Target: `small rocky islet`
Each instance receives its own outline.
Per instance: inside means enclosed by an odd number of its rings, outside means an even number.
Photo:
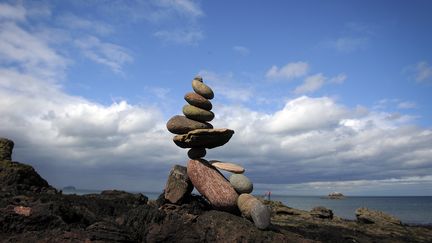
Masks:
[[[179,148],[190,148],[187,154],[190,159],[187,165],[177,177],[172,178],[175,171],[180,171],[181,165],[174,165],[170,173],[165,189],[165,199],[174,204],[182,202],[182,197],[176,196],[183,193],[186,198],[191,191],[190,186],[185,184],[186,181],[192,185],[201,195],[207,199],[212,207],[218,210],[234,213],[239,212],[246,218],[252,220],[257,228],[262,229],[266,229],[270,224],[270,209],[254,196],[250,194],[253,190],[253,185],[249,178],[243,174],[246,170],[238,164],[214,160],[208,161],[204,158],[206,154],[206,149],[211,149],[222,146],[228,142],[234,134],[233,130],[226,128],[213,128],[210,122],[214,119],[215,115],[211,110],[213,106],[210,100],[214,98],[214,93],[210,87],[204,83],[202,77],[198,76],[192,80],[192,88],[194,92],[185,93],[184,98],[187,103],[182,107],[183,116],[177,115],[172,117],[166,124],[168,131],[175,134],[173,141]],[[219,170],[223,170],[232,173],[228,181]],[[180,182],[179,177],[185,179]]]

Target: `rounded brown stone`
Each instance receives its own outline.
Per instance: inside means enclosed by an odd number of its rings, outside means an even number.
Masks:
[[[184,98],[189,104],[203,109],[209,111],[212,109],[212,104],[209,100],[198,94],[193,92],[188,92],[190,93],[185,94]]]
[[[205,148],[193,148],[189,149],[188,153],[188,157],[191,159],[198,159],[204,157],[206,155],[206,151]]]
[[[260,202],[257,198],[250,194],[244,193],[240,195],[237,200],[237,205],[240,210],[245,217],[250,218],[251,218],[251,211],[254,206]]]
[[[190,105],[186,104],[188,105],[184,105],[183,110],[183,114],[188,118],[194,120],[203,122],[207,122],[213,120],[214,116],[214,113],[210,111],[205,110],[195,106]]]
[[[201,122],[193,120],[190,119],[184,116],[177,115],[173,117],[168,121],[166,126],[168,130],[172,133],[177,134],[185,134],[191,131],[198,129],[212,129],[213,127],[212,125],[206,122]]]
[[[215,209],[225,211],[233,212],[237,211],[237,202],[238,194],[224,176],[212,166],[204,159],[198,160],[189,160],[187,167],[187,172],[190,179],[197,190],[199,192],[208,200]]]
[[[204,97],[205,98],[209,99],[213,99],[214,98],[214,94],[211,88],[209,87],[201,81],[194,79],[192,82],[192,87],[195,92],[200,95]]]

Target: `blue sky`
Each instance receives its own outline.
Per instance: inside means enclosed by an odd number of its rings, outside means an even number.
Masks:
[[[432,111],[428,106],[432,101],[432,54],[430,50],[432,22],[430,1],[354,1],[230,1],[151,0],[141,1],[0,1],[0,135],[16,141],[14,159],[32,164],[52,184],[60,187],[71,184],[84,188],[115,188],[139,191],[161,191],[172,164],[187,164],[186,150],[175,147],[164,125],[169,118],[180,113],[184,104],[183,95],[191,90],[190,81],[198,73],[215,92],[213,105],[216,116],[212,123],[216,127],[228,127],[236,131],[231,141],[223,147],[208,151],[208,158],[234,162],[244,166],[258,193],[270,189],[279,194],[325,194],[331,191],[342,191],[350,195],[432,195]]]

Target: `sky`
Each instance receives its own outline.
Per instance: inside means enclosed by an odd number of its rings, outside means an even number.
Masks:
[[[425,1],[214,1],[168,0],[21,1],[0,1],[0,136],[15,140],[13,159],[30,164],[51,184],[60,188],[69,185],[90,189],[119,189],[131,191],[157,192],[163,190],[170,169],[174,164],[187,165],[187,150],[176,147],[165,124],[172,116],[181,114],[185,93],[192,91],[191,80],[199,74],[216,94],[212,101],[215,118],[211,123],[216,127],[233,129],[235,133],[230,142],[222,147],[208,150],[206,158],[236,163],[244,166],[257,194],[270,190],[275,194],[298,195],[324,195],[336,190],[348,195],[432,195],[432,47],[432,1]]]

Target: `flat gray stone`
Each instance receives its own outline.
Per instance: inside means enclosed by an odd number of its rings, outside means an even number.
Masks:
[[[258,229],[265,229],[270,225],[271,221],[271,211],[269,207],[260,202],[254,205],[251,210],[251,217],[255,225]]]

